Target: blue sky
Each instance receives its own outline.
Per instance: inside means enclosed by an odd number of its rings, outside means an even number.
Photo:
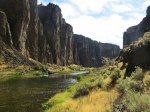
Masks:
[[[150,0],[38,0],[39,5],[41,2],[45,5],[46,5],[50,2],[59,5],[62,11],[63,16],[67,22],[73,26],[74,33],[79,34],[81,34],[87,37],[89,37],[95,40],[106,43],[111,43],[119,45],[122,49],[123,37],[123,32],[129,27],[138,24],[145,16],[146,9],[150,4]]]

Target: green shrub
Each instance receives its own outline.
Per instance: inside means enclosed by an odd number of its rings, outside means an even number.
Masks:
[[[133,72],[132,72],[131,76],[133,80],[142,81],[144,77],[142,69],[140,67],[136,67],[135,71]]]
[[[144,85],[147,89],[148,88],[150,87],[150,79],[146,79],[145,81],[144,79]]]
[[[13,80],[21,78],[23,75],[23,73],[22,72],[18,72],[16,73],[10,77],[10,80]]]
[[[146,94],[134,93],[136,92],[129,91],[126,95],[126,100],[124,102],[126,106],[128,112],[150,112],[150,95]]]
[[[79,98],[77,97],[88,95],[91,89],[92,90],[94,88],[104,88],[105,86],[102,78],[97,78],[93,79],[90,79],[92,80],[83,83],[79,85],[78,86],[75,91],[73,95],[73,98]]]
[[[132,78],[127,78],[125,79],[121,79],[117,81],[117,85],[116,86],[119,92],[124,93],[129,92],[127,91],[141,92],[144,90],[144,86],[142,82],[143,81],[137,81],[130,79]]]
[[[44,74],[44,73],[40,71],[37,71],[33,72],[33,75],[36,76],[40,76]]]
[[[145,86],[148,87],[150,87],[150,80],[146,80],[145,82]]]
[[[121,77],[120,72],[120,70],[119,69],[115,69],[111,72],[110,76],[112,80],[113,85],[115,83],[116,83],[117,80]]]
[[[130,87],[130,85],[132,82],[133,81],[129,78],[125,78],[127,79],[121,79],[117,81],[117,83],[116,87],[120,93],[127,93],[125,92],[129,91]]]
[[[94,86],[100,88],[104,88],[105,86],[102,78],[98,78],[96,81],[95,79]]]
[[[88,82],[81,84],[77,87],[73,96],[73,98],[77,98],[81,96],[88,95],[90,90],[91,88],[92,90],[92,86],[91,83],[86,83]]]
[[[130,89],[133,91],[138,92],[142,92],[144,89],[144,84],[140,81],[132,81],[130,84]]]

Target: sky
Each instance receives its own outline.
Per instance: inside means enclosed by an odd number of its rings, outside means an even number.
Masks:
[[[73,30],[75,34],[80,34],[103,43],[111,43],[119,45],[122,49],[123,39],[123,32],[127,30],[130,26],[138,25],[145,16],[146,14],[147,5],[148,7],[150,4],[150,0],[38,0],[38,4],[42,3],[41,2],[45,5],[49,4],[47,3],[52,3],[56,4],[61,8],[62,12],[63,18],[65,18],[66,22],[72,25],[73,26]]]

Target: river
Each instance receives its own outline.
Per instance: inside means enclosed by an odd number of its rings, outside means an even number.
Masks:
[[[62,91],[68,87],[76,83],[77,82],[76,77],[77,75],[84,74],[88,73],[88,71],[77,71],[73,73],[72,73],[69,75],[51,75],[47,77],[35,78],[21,79],[9,80],[4,82],[0,82],[0,112],[41,112],[42,110],[42,106],[41,104],[46,101],[57,93]]]

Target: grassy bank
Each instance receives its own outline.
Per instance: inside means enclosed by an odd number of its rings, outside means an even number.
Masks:
[[[64,75],[67,75],[75,71],[80,71],[88,69],[81,66],[75,65],[73,64],[69,66],[64,66],[54,65],[50,65],[48,64],[47,66],[48,70],[52,72],[52,73],[56,73]]]
[[[99,68],[91,69],[89,74],[80,76],[78,76],[79,82],[74,85],[63,92],[57,94],[53,97],[47,102],[43,104],[44,109],[45,107],[45,112],[98,112],[103,112],[122,111],[127,111],[134,112],[138,110],[137,112],[149,112],[150,106],[150,72],[148,71],[143,71],[141,68],[137,67],[133,73],[132,72],[131,77],[124,78],[126,69],[126,67],[122,68],[122,63],[117,63],[114,65],[110,66],[106,66]]]
[[[45,112],[110,112],[114,111],[141,112],[149,112],[150,110],[150,71],[146,70],[143,70],[137,66],[134,72],[132,72],[130,77],[125,77],[126,67],[126,65],[122,67],[122,63],[118,63],[116,62],[110,65],[104,66],[100,68],[84,68],[80,66],[75,65],[71,65],[67,67],[65,67],[54,65],[42,65],[42,64],[38,62],[34,62],[37,66],[33,68],[23,65],[15,65],[7,64],[2,61],[0,61],[0,81],[13,80],[13,79],[26,78],[40,77],[44,74],[51,73],[68,74],[74,71],[82,70],[86,70],[90,71],[89,74],[81,75],[77,75],[78,82],[74,85],[68,88],[63,92],[57,94],[48,101],[42,105],[45,110]]]
[[[44,68],[46,67],[40,63],[33,60],[30,60],[35,62],[33,62],[35,66],[33,66],[35,67],[21,64],[15,64],[11,62],[7,62],[2,59],[4,58],[1,58],[0,61],[0,81],[4,81],[16,79],[23,78],[27,78],[40,77],[44,74],[45,74]]]
[[[56,94],[56,95],[43,105],[43,106],[46,110],[44,111],[49,112],[90,112],[94,111],[95,112],[103,111],[107,111],[113,108],[113,102],[117,99],[118,95],[118,93],[115,89],[111,89],[111,85],[112,87],[114,82],[121,76],[117,76],[117,74],[120,75],[120,72],[118,68],[117,70],[117,66],[113,67],[113,66],[106,67],[89,69],[90,71],[90,73],[86,75],[79,75],[78,78],[78,83],[69,88],[65,91],[61,93]],[[110,72],[113,68],[114,72]]]
[[[44,74],[46,73],[41,70],[34,70],[29,68],[25,66],[21,66],[11,67],[7,65],[3,64],[4,65],[0,65],[0,81],[4,81],[16,79],[23,78],[29,78],[40,77]]]
[[[45,65],[41,64],[41,63],[36,61],[32,59],[28,59],[33,63],[34,63],[34,66],[23,65],[19,64],[14,64],[10,62],[8,64],[8,62],[6,63],[1,57],[0,59],[0,81],[4,81],[9,80],[23,78],[29,78],[42,77],[44,75],[55,75],[56,72],[58,76],[58,74],[61,75],[67,75],[75,71],[85,70],[85,68],[80,66],[74,65],[66,66],[50,65],[49,64]]]

